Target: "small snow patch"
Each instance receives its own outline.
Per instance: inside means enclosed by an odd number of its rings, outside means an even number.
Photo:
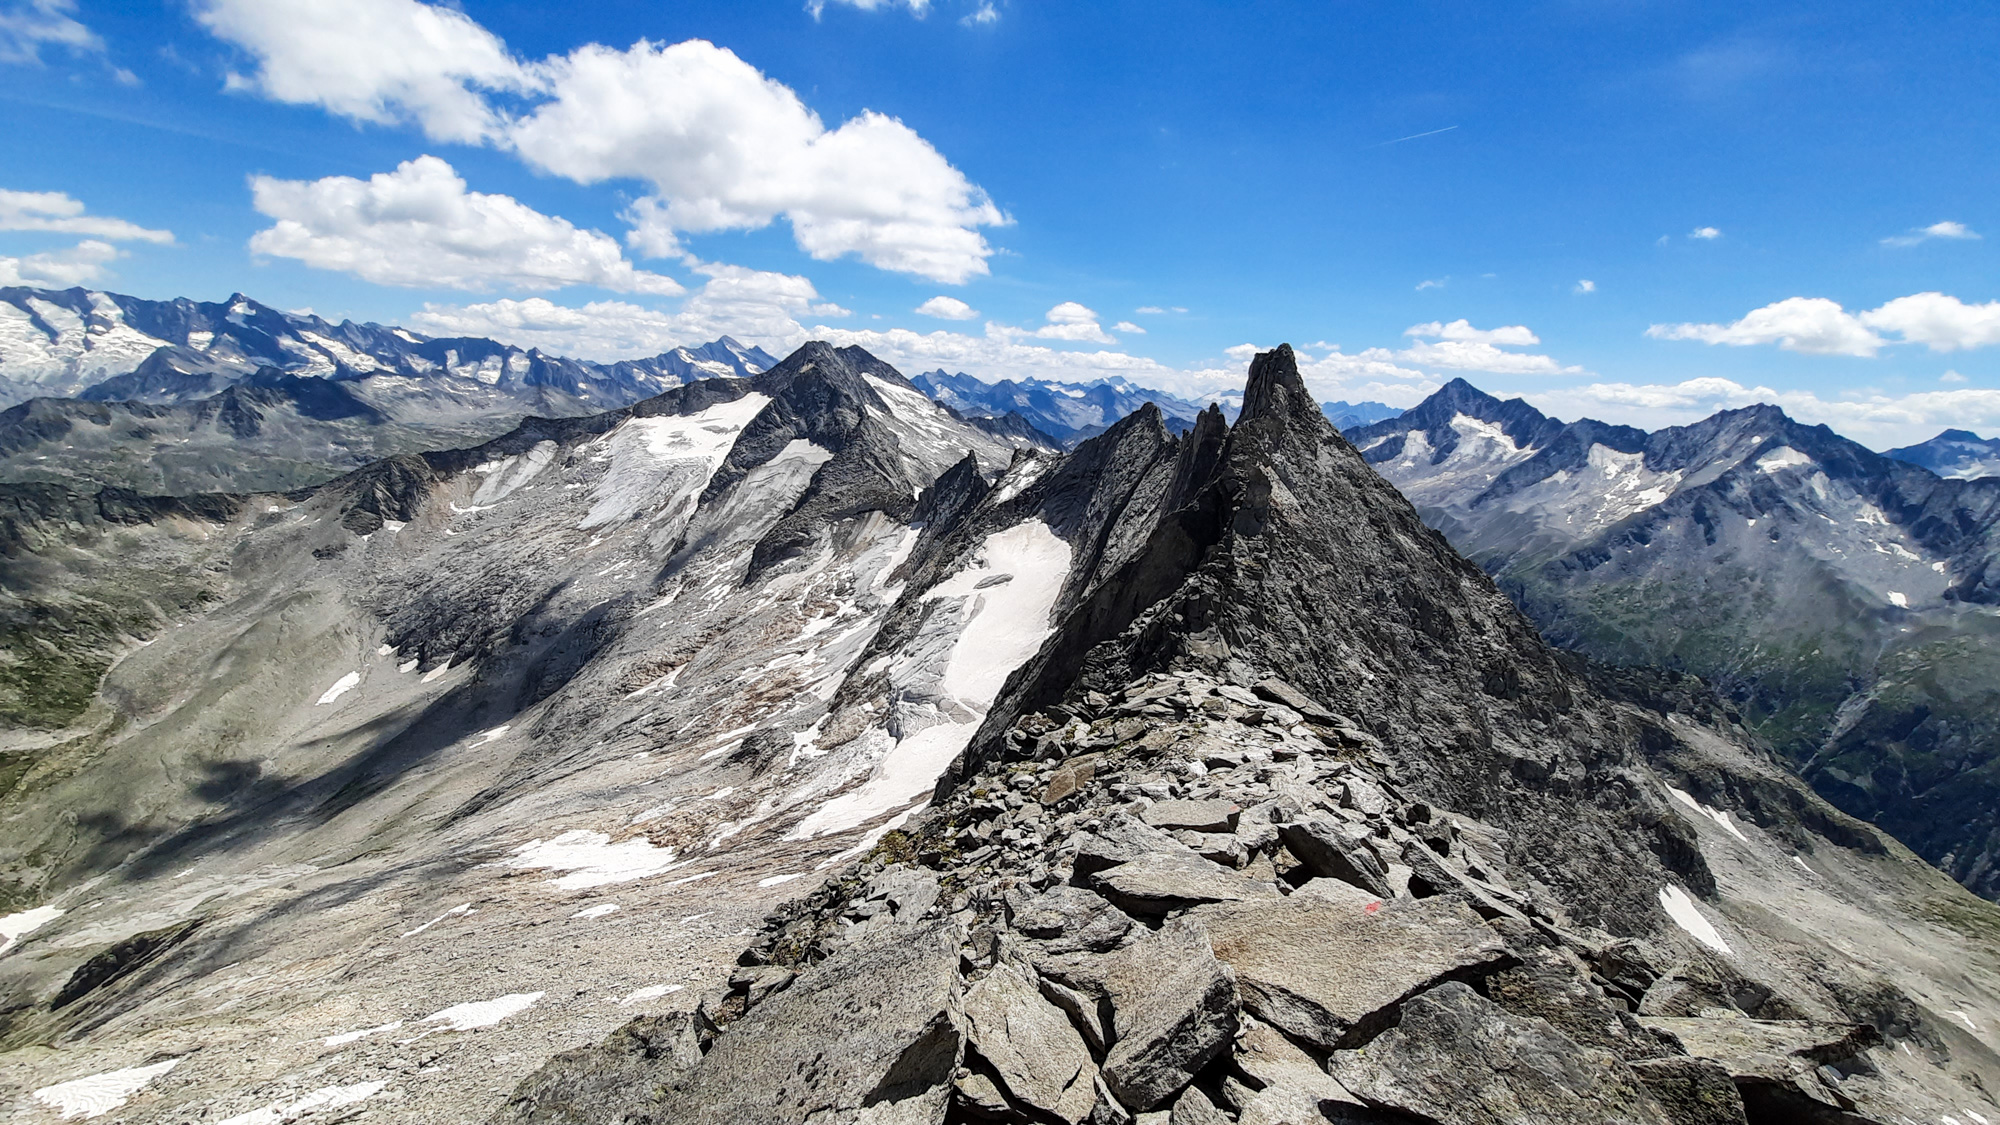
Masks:
[[[327,705],[333,703],[343,695],[357,686],[360,681],[360,672],[348,672],[340,678],[319,697],[315,705]]]
[[[1972,1031],[1976,1034],[1980,1030],[1976,1024],[1968,1014],[1961,1010],[1947,1011],[1947,1015],[1954,1017],[1962,1022]]]
[[[428,672],[422,677],[420,682],[427,684],[439,679],[451,670],[452,665],[448,662],[439,665]]]
[[[94,1075],[39,1089],[32,1093],[36,1100],[57,1111],[63,1119],[99,1117],[119,1107],[131,1096],[155,1078],[172,1070],[181,1061],[177,1058],[147,1066],[130,1068]]]
[[[65,913],[62,909],[49,905],[0,917],[0,940],[0,954],[7,952],[23,937]]]
[[[1669,885],[1661,889],[1658,895],[1661,906],[1673,921],[1685,931],[1710,948],[1725,955],[1733,955],[1732,951],[1713,925],[1699,910],[1690,895],[1679,886]]]
[[[463,1031],[492,1026],[531,1007],[540,1000],[545,993],[538,991],[531,993],[506,995],[489,1001],[469,1002],[452,1006],[423,1018],[424,1023],[438,1022],[446,1025],[444,1030]]]
[[[395,1030],[403,1026],[403,1021],[397,1020],[382,1025],[328,1036],[323,1039],[323,1044],[328,1047],[336,1047],[360,1040],[379,1033]]]
[[[478,733],[483,744],[491,742],[507,734],[512,729],[510,725],[504,724]]]
[[[801,872],[776,875],[760,880],[757,885],[760,888],[767,888],[783,884],[803,877],[805,873]]]
[[[1805,454],[1789,447],[1780,447],[1759,459],[1755,464],[1760,473],[1771,474],[1795,467],[1813,464],[1812,458]]]
[[[1908,598],[1904,593],[1895,591],[1889,591],[1886,596],[1888,601],[1892,604],[1900,608],[1908,608]]]
[[[399,674],[406,674],[416,669],[420,665],[420,660],[412,659],[398,665],[397,670]]]
[[[1712,808],[1696,800],[1691,794],[1671,786],[1666,786],[1668,791],[1672,797],[1696,812],[1715,822],[1738,839],[1746,843],[1750,842],[1748,837],[1734,824],[1728,812]]]
[[[387,1082],[379,1080],[346,1086],[331,1086],[312,1091],[293,1101],[274,1104],[220,1121],[217,1125],[283,1125],[326,1110],[352,1105],[373,1096],[387,1086]]]
[[[392,646],[385,644],[378,645],[377,656],[388,656],[393,654],[395,650]]]
[[[684,986],[668,984],[643,987],[616,1001],[620,1007],[626,1007],[636,1003],[641,1003],[652,1000],[683,990]]]
[[[673,848],[656,848],[644,837],[613,844],[607,834],[586,830],[575,830],[545,841],[537,839],[519,847],[505,865],[518,868],[551,868],[569,873],[551,881],[562,890],[577,890],[635,880],[663,873],[671,868],[675,854]]]
[[[473,912],[473,908],[470,903],[466,903],[445,912],[425,923],[402,933],[399,937],[406,938],[421,934],[449,917],[466,915]]]
[[[620,906],[614,903],[604,903],[585,908],[571,915],[570,919],[594,919],[606,916],[619,910]]]

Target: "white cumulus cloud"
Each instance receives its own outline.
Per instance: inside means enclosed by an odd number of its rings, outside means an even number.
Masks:
[[[1504,326],[1492,329],[1478,329],[1462,318],[1448,323],[1436,321],[1411,326],[1403,333],[1415,341],[1404,349],[1369,348],[1360,353],[1358,359],[1372,363],[1522,375],[1554,375],[1582,373],[1581,367],[1565,366],[1548,355],[1504,350],[1541,344],[1540,338],[1525,326]]]
[[[1905,234],[1883,238],[1881,242],[1885,245],[1899,247],[1913,246],[1930,240],[1979,240],[1982,236],[1964,224],[1956,221],[1941,221],[1925,227],[1913,229]]]
[[[257,64],[249,75],[232,75],[231,86],[287,103],[317,105],[338,115],[377,123],[414,122],[434,139],[469,143],[494,138],[504,118],[489,104],[484,91],[526,92],[539,84],[531,67],[514,58],[499,38],[457,9],[405,0],[196,0],[195,16],[210,32],[244,50]]]
[[[0,256],[0,286],[20,285],[49,288],[66,288],[99,280],[105,276],[107,265],[124,254],[106,241],[85,240],[72,248],[17,257]]]
[[[687,233],[760,228],[783,216],[802,250],[823,261],[851,254],[880,268],[956,284],[986,273],[992,249],[977,229],[1007,222],[998,208],[936,149],[897,119],[866,111],[830,131],[790,88],[767,77],[726,49],[698,40],[665,46],[642,42],[623,52],[594,44],[543,64],[551,98],[508,129],[508,140],[536,168],[586,184],[612,179],[638,179],[651,185],[659,201],[646,212],[653,226]]]
[[[1718,239],[1722,236],[1722,232],[1714,226],[1704,226],[1695,229],[1689,233],[1688,237],[1697,240],[1710,241]]]
[[[1046,323],[1032,332],[1000,326],[993,326],[990,331],[1005,335],[1030,335],[1041,339],[1108,344],[1116,341],[1101,328],[1098,313],[1076,301],[1066,301],[1053,306],[1045,315]]]
[[[1587,294],[1595,292],[1597,288],[1596,284],[1593,280],[1583,279],[1577,282],[1574,289],[1575,293],[1580,294]]]
[[[121,219],[87,215],[84,204],[62,192],[31,192],[0,189],[0,230],[51,232],[84,235],[111,241],[141,241],[164,244],[171,244],[175,239],[170,231],[149,229]]]
[[[538,170],[585,184],[631,179],[647,185],[654,197],[633,207],[633,246],[655,256],[679,253],[678,234],[759,228],[783,218],[803,251],[822,261],[850,255],[877,267],[953,284],[987,273],[992,250],[979,228],[1007,224],[1007,218],[981,189],[912,129],[893,117],[866,110],[831,129],[791,90],[725,49],[699,39],[666,46],[643,40],[624,50],[594,43],[539,61],[521,61],[491,32],[457,10],[413,0],[358,0],[336,5],[313,0],[198,0],[197,16],[212,33],[244,50],[256,65],[232,84],[280,101],[313,105],[361,121],[414,123],[433,139],[507,147]]]
[[[979,313],[965,302],[949,296],[939,295],[925,301],[913,310],[919,314],[940,319],[959,321],[976,319]]]
[[[673,278],[637,269],[625,259],[617,241],[600,232],[579,229],[564,219],[543,214],[507,195],[472,192],[447,161],[424,155],[365,181],[339,175],[314,181],[289,181],[258,175],[250,182],[256,210],[276,222],[250,239],[255,253],[299,260],[313,267],[348,273],[376,284],[485,291],[497,288],[547,290],[572,285],[593,285],[617,291],[672,295],[685,291]]]
[[[1733,346],[1776,345],[1786,350],[1818,355],[1874,356],[1884,344],[1883,339],[1834,301],[1824,298],[1792,297],[1764,306],[1729,324],[1700,323],[1654,324],[1646,330],[1649,337],[1674,340],[1694,340],[1711,344]]]
[[[2000,301],[1974,305],[1938,292],[1925,292],[1891,300],[1876,309],[1851,314],[1831,298],[1790,297],[1755,310],[1731,324],[1695,323],[1655,324],[1646,331],[1649,337],[1735,346],[1774,345],[1805,354],[1872,357],[1890,343],[1920,343],[1937,353],[2000,345]],[[1898,339],[1885,338],[1884,332],[1894,334]]]
[[[804,277],[722,264],[698,264],[695,269],[709,280],[685,300],[678,312],[667,312],[622,301],[598,301],[579,306],[561,305],[542,297],[505,299],[459,306],[431,304],[410,318],[411,326],[437,336],[485,336],[523,347],[537,347],[548,353],[604,361],[651,356],[681,345],[696,345],[727,334],[784,354],[809,338],[800,317],[844,317],[849,311],[821,301],[812,283]]]
[[[75,18],[76,0],[16,0],[0,10],[0,62],[35,63],[40,62],[40,49],[46,45],[62,47],[78,53],[100,51],[103,47],[101,39],[85,25]]]
[[[1145,334],[1146,330],[1141,326],[1130,321],[1120,321],[1113,325],[1113,331],[1123,332],[1133,334]]]

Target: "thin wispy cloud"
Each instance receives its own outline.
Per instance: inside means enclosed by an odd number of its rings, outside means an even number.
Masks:
[[[1980,240],[1982,236],[1964,224],[1956,221],[1941,221],[1922,228],[1915,228],[1904,234],[1880,239],[1882,245],[1894,247],[1907,247],[1934,240],[1961,241]]]
[[[1385,147],[1427,137],[1438,135],[1458,129],[1459,125],[1452,125],[1382,142],[1370,147]]]

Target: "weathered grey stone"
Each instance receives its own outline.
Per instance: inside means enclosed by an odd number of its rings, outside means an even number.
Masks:
[[[1175,1101],[1169,1115],[1169,1125],[1231,1125],[1231,1118],[1215,1105],[1198,1087],[1190,1086]]]
[[[1239,1083],[1229,1089],[1239,1111],[1238,1125],[1290,1125],[1297,1122],[1322,1122],[1330,1111],[1343,1107],[1358,1108],[1363,1104],[1309,1056],[1273,1027],[1251,1019],[1245,1019],[1233,1060],[1237,1068],[1258,1085],[1254,1090]]]
[[[1075,834],[1074,841],[1077,850],[1074,865],[1075,874],[1080,877],[1151,855],[1178,854],[1193,856],[1193,852],[1167,832],[1131,818],[1120,816],[1095,830]]]
[[[1127,913],[1154,917],[1203,904],[1279,897],[1273,885],[1248,879],[1183,849],[1179,852],[1147,855],[1089,876],[1089,885]]]
[[[1381,788],[1372,782],[1360,777],[1350,777],[1343,784],[1342,805],[1368,815],[1378,815],[1387,813],[1391,803]]]
[[[1345,722],[1342,718],[1324,707],[1303,692],[1282,680],[1275,678],[1265,678],[1254,687],[1255,695],[1265,700],[1283,705],[1311,720],[1322,723]]]
[[[1743,1100],[1727,1069],[1716,1061],[1682,1056],[1673,1056],[1632,1062],[1633,1069],[1674,1125],[1748,1125]]]
[[[1095,1100],[1094,1081],[1097,1070],[1084,1043],[1066,1015],[1044,999],[1033,982],[1003,961],[967,991],[963,1007],[969,1043],[992,1068],[1005,1092],[1014,1102],[1073,1125],[1087,1116]]]
[[[1315,817],[1309,820],[1277,826],[1280,839],[1299,861],[1317,876],[1344,880],[1380,897],[1393,897],[1385,865],[1366,845],[1349,838],[1342,825],[1324,817]]]
[[[1210,932],[1216,955],[1234,968],[1245,1007],[1257,1017],[1306,1042],[1328,1049],[1350,1045],[1381,1027],[1398,1001],[1453,975],[1500,968],[1512,960],[1499,936],[1456,898],[1357,903],[1297,894],[1276,901],[1217,905],[1196,911]]]
[[[1461,875],[1447,866],[1427,847],[1413,838],[1405,842],[1402,851],[1402,860],[1412,870],[1407,884],[1410,895],[1420,898],[1449,894],[1465,896],[1481,916],[1487,918],[1510,917],[1525,921],[1525,917],[1519,909],[1500,900],[1491,889]]]
[[[634,1019],[607,1038],[604,1042],[555,1055],[516,1086],[506,1103],[489,1119],[490,1125],[597,1125],[647,1111],[661,1087],[692,1070],[702,1059],[691,1012]]]
[[[1229,1045],[1238,1025],[1236,983],[1230,969],[1215,957],[1202,923],[1186,917],[1169,920],[1160,930],[1146,933],[1106,957],[1104,981],[1112,1009],[1112,1044],[1101,1069],[1106,1083],[1122,1105],[1137,1111],[1152,1111],[1189,1084],[1193,1075]]]
[[[1108,985],[1104,981],[1098,958],[1072,957],[1036,963],[1042,996],[1068,1014],[1095,1054],[1102,1055],[1110,1042]],[[1088,962],[1082,972],[1075,971],[1075,962]],[[1065,968],[1073,971],[1066,976]]]
[[[1147,824],[1167,830],[1180,829],[1208,833],[1230,832],[1234,830],[1241,815],[1241,808],[1233,802],[1219,799],[1199,800],[1168,800],[1156,802],[1144,810],[1143,818]]]
[[[960,983],[957,972],[963,935],[956,921],[942,919],[897,932],[896,940],[862,943],[835,954],[726,1029],[689,1077],[666,1094],[658,1118],[681,1125],[785,1125],[857,1121],[866,1107],[870,1120],[941,1121],[962,1051]]]
[[[1668,1035],[1691,1055],[1715,1061],[1727,1070],[1752,1113],[1765,1106],[1776,1112],[1809,1112],[1814,1105],[1845,1111],[1856,1109],[1856,1101],[1835,1081],[1830,1080],[1820,1068],[1853,1059],[1882,1038],[1873,1026],[1808,1020],[1773,1020],[1640,1016],[1640,1022],[1657,1033]]]
[[[1512,929],[1515,935],[1509,943],[1523,963],[1490,976],[1481,990],[1486,996],[1514,1014],[1543,1018],[1579,1045],[1605,1049],[1629,1061],[1661,1057],[1673,1053],[1624,1009],[1612,1004],[1590,978],[1585,964],[1565,951],[1539,944],[1535,930],[1511,919],[1498,919],[1490,924],[1497,930]]]
[[[1008,1102],[994,1079],[977,1070],[967,1070],[954,1083],[959,1104],[972,1115],[988,1119],[1000,1120],[1016,1116],[1014,1109]]]
[[[1460,982],[1449,982],[1404,1003],[1400,1024],[1361,1049],[1335,1052],[1327,1068],[1343,1086],[1374,1107],[1416,1114],[1446,1125],[1665,1125],[1670,1121],[1629,1066],[1610,1053],[1579,1047],[1541,1019],[1514,1017]]]
[[[1042,941],[1047,952],[1053,954],[1084,951],[1103,952],[1118,944],[1134,924],[1132,919],[1096,893],[1074,886],[1056,885],[1025,901],[1012,918],[1013,927],[1028,936]]]

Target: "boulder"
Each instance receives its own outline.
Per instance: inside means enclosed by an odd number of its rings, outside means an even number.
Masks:
[[[1409,893],[1415,898],[1425,898],[1437,895],[1455,894],[1465,896],[1481,916],[1487,918],[1509,917],[1523,921],[1527,920],[1521,911],[1499,899],[1491,888],[1471,880],[1448,867],[1427,847],[1415,839],[1405,841],[1401,857],[1411,872],[1407,882]]]
[[[1184,849],[1178,852],[1151,854],[1089,876],[1086,883],[1127,914],[1155,917],[1209,903],[1230,902],[1280,897],[1273,884],[1244,877]]]
[[[1167,800],[1155,802],[1143,811],[1143,819],[1148,825],[1167,830],[1179,829],[1208,833],[1234,832],[1242,811],[1234,802],[1218,799],[1200,800]]]
[[[1748,1125],[1743,1100],[1727,1069],[1713,1060],[1679,1056],[1634,1061],[1633,1069],[1674,1125]]]
[[[1193,852],[1167,832],[1122,815],[1093,830],[1077,833],[1073,838],[1077,850],[1074,862],[1075,875],[1079,878],[1150,855],[1175,854],[1194,856]]]
[[[555,1055],[518,1084],[504,1105],[489,1118],[489,1125],[591,1125],[645,1114],[658,1090],[693,1069],[702,1059],[692,1015],[686,1011],[634,1019],[600,1043]]]
[[[1802,1118],[1832,1110],[1844,1112],[1857,1110],[1857,1103],[1827,1071],[1857,1058],[1867,1049],[1883,1041],[1874,1026],[1809,1020],[1773,1020],[1647,1016],[1638,1019],[1648,1029],[1679,1044],[1689,1055],[1716,1062],[1728,1072],[1750,1113],[1758,1119]]]
[[[1449,982],[1404,1003],[1400,1023],[1360,1050],[1336,1051],[1327,1062],[1330,1073],[1346,1088],[1372,1107],[1416,1115],[1447,1125],[1672,1125],[1630,1066],[1607,1052],[1579,1047],[1543,1020],[1513,1016],[1460,982]]]
[[[1226,1114],[1196,1086],[1189,1086],[1175,1101],[1169,1115],[1169,1125],[1232,1125],[1231,1118]]]
[[[1036,984],[1006,962],[1001,962],[966,992],[963,1008],[969,1045],[989,1064],[1001,1087],[1014,1103],[1072,1125],[1082,1120],[1094,1105],[1096,1069],[1088,1050],[1067,1016],[1042,997]]]
[[[1111,1045],[1101,1070],[1107,1086],[1123,1106],[1139,1112],[1155,1110],[1187,1086],[1195,1073],[1228,1047],[1238,1027],[1236,982],[1229,968],[1215,957],[1205,927],[1193,918],[1171,919],[1157,931],[1145,933],[1103,959],[1103,985],[1112,1010]]]
[[[1382,898],[1393,897],[1394,892],[1388,880],[1386,867],[1370,848],[1348,836],[1342,825],[1325,817],[1316,817],[1309,820],[1279,825],[1277,830],[1283,843],[1301,863],[1316,876],[1343,880]]]
[[[1255,697],[1289,708],[1307,719],[1320,723],[1346,725],[1347,721],[1324,707],[1303,692],[1284,681],[1276,678],[1266,678],[1254,686]]]
[[[1500,937],[1458,898],[1378,902],[1298,894],[1274,901],[1216,905],[1197,911],[1213,940],[1214,953],[1234,969],[1246,1010],[1302,1041],[1329,1050],[1358,1042],[1382,1027],[1402,999],[1452,976],[1496,970],[1513,960]]]
[[[1255,1089],[1230,1078],[1225,1087],[1239,1114],[1238,1125],[1289,1125],[1296,1122],[1318,1122],[1344,1110],[1362,1109],[1362,1103],[1335,1080],[1315,1060],[1271,1026],[1246,1017],[1233,1060],[1238,1070],[1255,1084]]]
[[[1103,952],[1116,946],[1133,926],[1133,920],[1102,897],[1088,890],[1066,885],[1056,885],[1039,894],[1023,900],[1013,914],[1012,924],[1016,930],[1041,942],[1048,953]]]
[[[958,970],[963,934],[959,923],[946,918],[899,931],[895,941],[866,942],[841,950],[768,999],[721,1034],[692,1073],[664,1094],[656,1119],[686,1125],[798,1125],[806,1121],[853,1120],[866,1106],[872,1117],[907,1122],[941,1122],[952,1090],[963,1042]]]

